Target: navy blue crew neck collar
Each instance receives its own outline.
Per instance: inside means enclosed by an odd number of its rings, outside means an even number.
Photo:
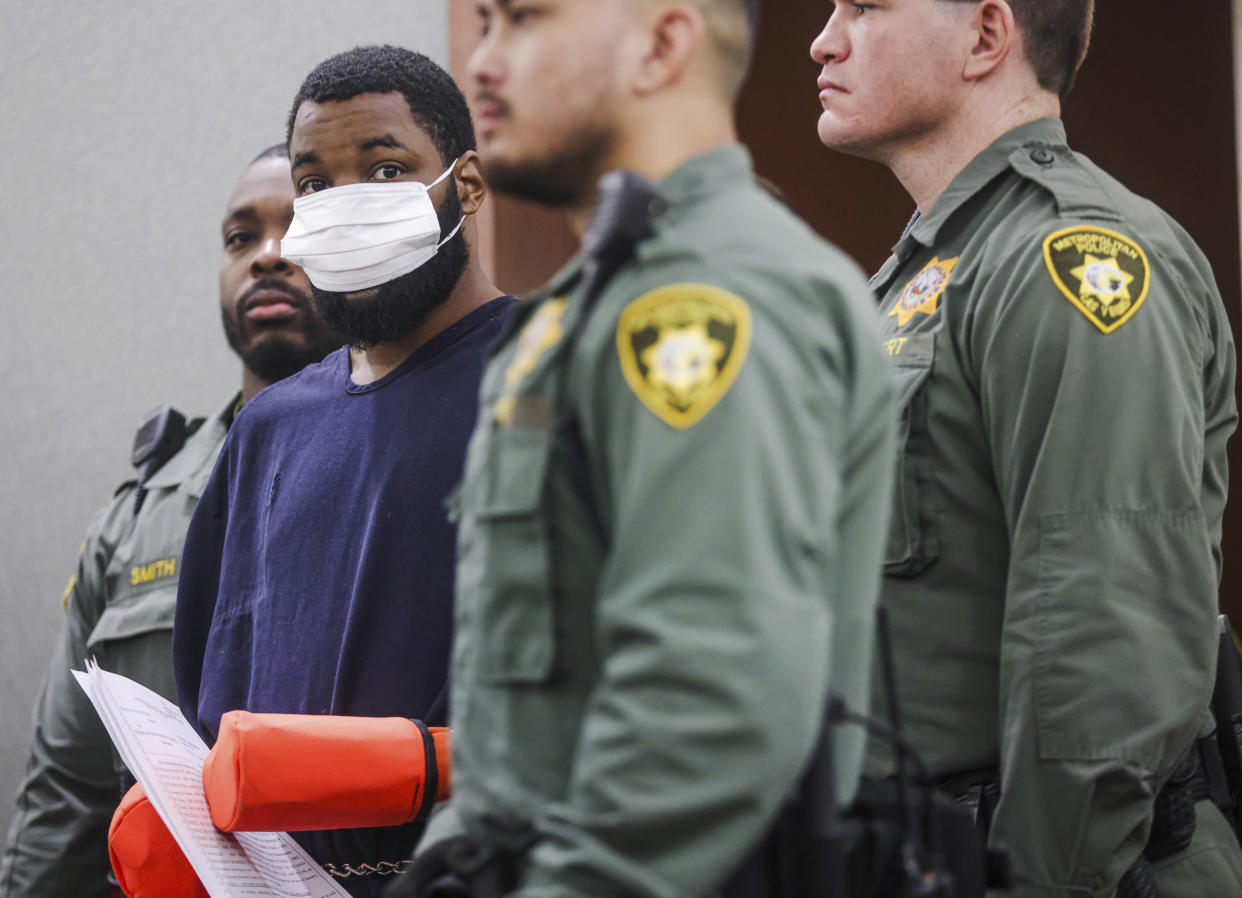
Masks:
[[[381,389],[420,367],[439,353],[499,314],[512,303],[519,301],[514,297],[505,294],[473,310],[447,327],[415,350],[395,368],[383,377],[366,384],[356,384],[350,379],[351,365],[348,347],[341,349],[338,363],[338,370],[344,382],[346,392],[352,394],[365,394]]]

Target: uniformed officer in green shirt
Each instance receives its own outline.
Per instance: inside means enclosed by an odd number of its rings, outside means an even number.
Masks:
[[[182,546],[189,520],[236,410],[262,388],[319,359],[339,344],[317,317],[305,274],[279,255],[279,242],[291,220],[294,195],[285,145],[266,149],[245,171],[230,196],[222,228],[223,251],[220,270],[221,313],[228,341],[242,362],[242,389],[214,417],[195,423],[182,448],[142,482],[125,482],[91,523],[63,600],[65,619],[35,711],[35,733],[0,869],[0,895],[10,898],[96,898],[109,894],[108,824],[121,797],[132,782],[91,705],[69,671],[93,655],[104,669],[125,675],[175,701],[170,641]]]
[[[648,236],[600,291],[596,255],[581,253],[523,310],[511,337],[497,346],[484,377],[480,414],[455,507],[460,523],[452,703],[454,798],[422,843],[428,859],[461,832],[512,866],[511,894],[525,898],[704,896],[716,889],[757,845],[795,788],[813,749],[831,690],[863,708],[890,479],[893,405],[869,294],[854,265],[757,186],[748,154],[737,142],[732,108],[749,56],[758,4],[741,0],[485,0],[479,4],[484,37],[468,63],[486,172],[493,189],[568,210],[580,234],[591,213],[601,175],[620,168],[655,182]],[[838,780],[847,798],[857,783],[862,739],[843,740]]]
[[[1177,223],[1068,147],[1059,109],[1088,45],[1092,0],[878,0],[837,3],[810,52],[821,66],[819,136],[827,146],[884,163],[912,196],[919,211],[872,282],[902,407],[895,507],[885,550],[882,601],[892,618],[899,700],[906,735],[945,786],[991,812],[991,839],[1009,850],[1018,898],[1131,895],[1154,883],[1166,898],[1235,898],[1242,893],[1242,858],[1225,820],[1208,799],[1198,802],[1193,843],[1171,836],[1156,797],[1179,765],[1200,763],[1210,725],[1222,512],[1226,496],[1226,441],[1235,428],[1235,350],[1224,307],[1205,258]],[[868,758],[871,773],[888,772],[888,756],[878,748]],[[1209,791],[1201,769],[1191,794]]]

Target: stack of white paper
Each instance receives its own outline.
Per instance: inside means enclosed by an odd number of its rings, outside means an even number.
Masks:
[[[208,750],[176,706],[134,681],[102,670],[92,661],[87,663],[87,673],[73,672],[91,700],[124,761],[171,832],[212,898],[350,898],[342,889],[285,833],[223,833],[213,826],[202,787],[202,769]]]

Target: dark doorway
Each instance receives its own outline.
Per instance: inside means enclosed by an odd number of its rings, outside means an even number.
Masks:
[[[1231,10],[1228,3],[1196,4],[1193,16],[1178,16],[1176,28],[1160,28],[1171,7],[1158,0],[1098,0],[1093,47],[1063,114],[1072,144],[1136,192],[1155,201],[1186,228],[1211,261],[1238,340],[1240,313],[1239,227],[1234,114]],[[913,210],[913,205],[889,173],[879,166],[826,151],[816,137],[818,67],[809,58],[809,44],[824,24],[831,5],[812,0],[768,0],[754,70],[743,99],[739,124],[760,173],[780,186],[792,206],[823,235],[849,252],[870,274],[881,265]],[[1242,624],[1242,487],[1235,486],[1225,522],[1222,604],[1236,624]],[[1232,483],[1242,485],[1242,437],[1231,442]]]

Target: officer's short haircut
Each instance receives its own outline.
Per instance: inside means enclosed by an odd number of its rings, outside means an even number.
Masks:
[[[712,46],[726,73],[726,85],[735,96],[744,82],[752,60],[762,4],[762,0],[688,0],[703,13]],[[644,0],[631,0],[631,2],[644,2]]]
[[[281,143],[268,147],[261,152],[248,164],[253,165],[263,159],[278,156],[288,159],[288,143]]]
[[[457,85],[446,71],[425,55],[392,45],[360,46],[319,63],[305,79],[292,104],[287,123],[287,141],[291,142],[295,119],[301,104],[306,101],[317,103],[344,101],[364,93],[401,93],[407,102],[413,119],[430,137],[445,164],[476,148],[475,133],[466,101]]]
[[[1025,40],[1026,54],[1041,87],[1056,93],[1063,99],[1070,91],[1086,54],[1092,28],[1095,0],[1007,0]],[[978,2],[978,0],[954,0],[954,2]]]
[[[729,85],[734,94],[740,91],[750,67],[757,37],[762,0],[697,0],[705,14],[711,39],[725,62],[731,76]]]

